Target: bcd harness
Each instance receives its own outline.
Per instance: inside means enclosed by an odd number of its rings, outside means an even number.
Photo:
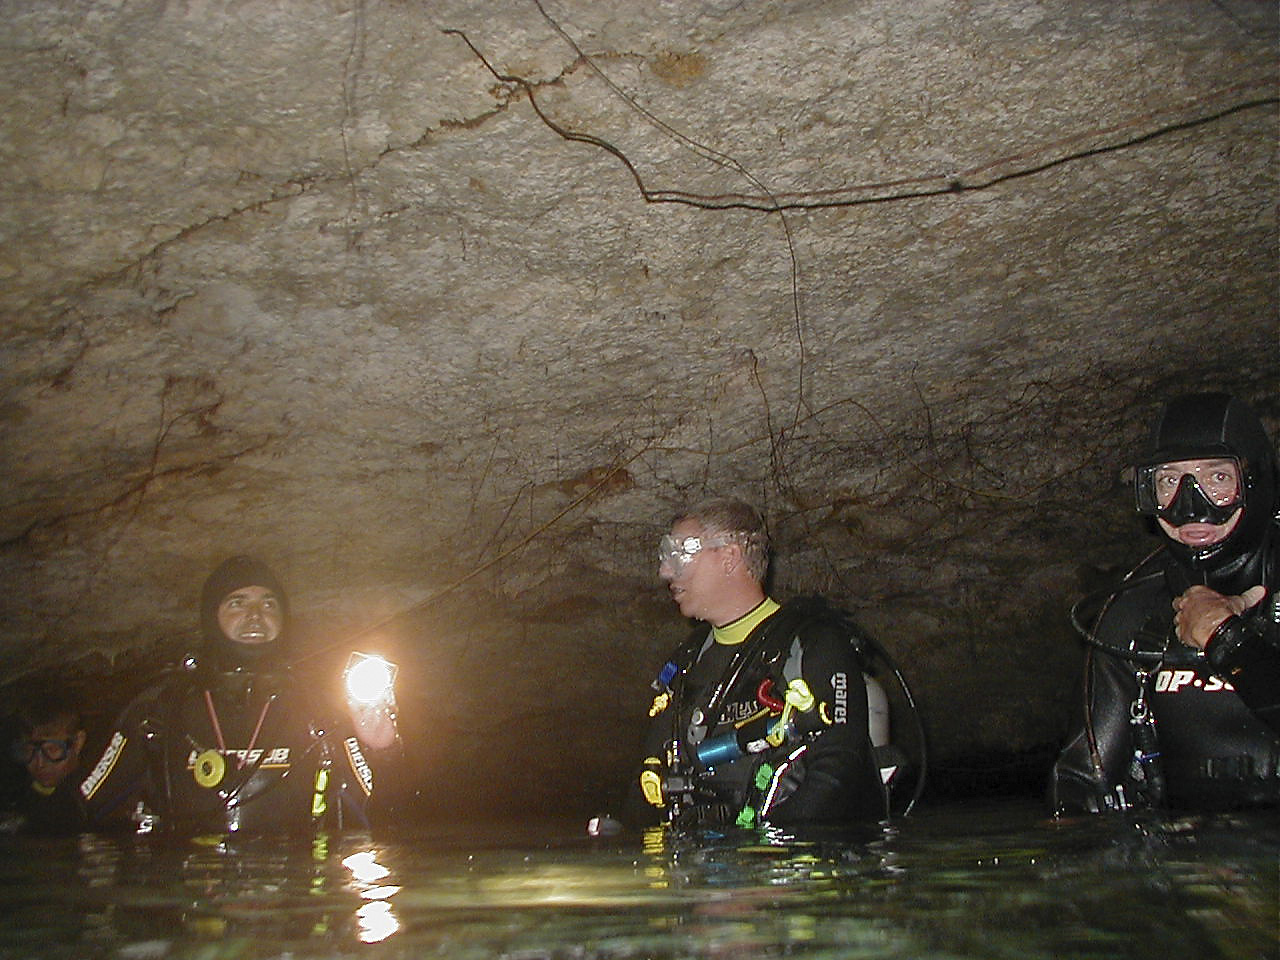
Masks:
[[[869,659],[868,644],[844,614],[815,597],[789,602],[769,618],[731,656],[700,704],[684,702],[689,672],[715,640],[702,634],[690,640],[666,663],[652,686],[656,693],[650,716],[669,711],[671,729],[659,757],[647,757],[639,781],[646,800],[663,811],[664,819],[672,823],[691,811],[699,818],[711,811],[711,819],[730,820],[743,827],[752,827],[769,811],[790,768],[802,758],[814,736],[833,722],[826,703],[818,703],[803,677],[785,678],[782,672],[796,648],[796,641],[806,623],[817,620],[839,625],[864,672]],[[757,709],[748,716],[734,718],[732,730],[707,738],[720,722],[727,699],[746,677],[762,676],[754,691]],[[752,765],[746,776],[730,781],[739,785],[731,802],[724,801],[725,785],[711,783],[715,769],[742,762]],[[858,695],[866,694],[858,683]]]
[[[187,773],[198,787],[215,795],[220,805],[229,812],[277,796],[283,785],[308,767],[308,761],[319,751],[312,786],[305,800],[311,821],[317,822],[332,812],[340,829],[348,812],[359,814],[343,803],[332,804],[334,789],[344,790],[335,774],[334,738],[325,725],[310,722],[302,751],[291,754],[287,763],[269,779],[254,780],[271,755],[268,751],[252,749],[270,707],[280,696],[278,689],[267,696],[249,745],[244,751],[227,751],[216,711],[210,704],[211,696],[206,689],[203,694],[217,742],[217,747],[207,746],[185,729],[177,714],[185,695],[178,686],[162,699],[157,715],[165,718],[163,728],[153,719],[143,720],[144,725],[158,742],[164,807],[168,814],[178,808],[174,763],[176,756],[165,744],[167,737],[181,732],[196,760]],[[228,764],[227,760],[238,755],[238,760]]]
[[[1167,676],[1171,667],[1184,668],[1175,673],[1189,679],[1202,673],[1212,676],[1214,672],[1203,652],[1180,645],[1168,612],[1163,608],[1154,609],[1130,638],[1126,648],[1099,639],[1081,624],[1078,608],[1098,594],[1080,600],[1072,609],[1072,621],[1078,633],[1095,649],[1128,662],[1133,672],[1135,694],[1128,707],[1128,719],[1132,740],[1132,753],[1128,766],[1128,783],[1137,795],[1128,795],[1125,783],[1118,783],[1100,796],[1108,809],[1125,810],[1140,806],[1161,807],[1169,800],[1163,752],[1150,696],[1167,688],[1173,693],[1179,685]],[[1271,757],[1260,760],[1248,754],[1205,758],[1199,762],[1199,776],[1212,781],[1265,779],[1279,775],[1274,749]],[[1092,619],[1095,625],[1101,622],[1111,601],[1123,593],[1159,582],[1164,576],[1160,571],[1126,579]],[[1100,748],[1094,737],[1091,715],[1086,727],[1094,769],[1100,783],[1105,783]],[[1092,713],[1092,696],[1085,703]]]

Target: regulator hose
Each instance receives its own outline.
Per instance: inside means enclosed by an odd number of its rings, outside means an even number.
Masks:
[[[1081,639],[1088,645],[1117,658],[1140,664],[1164,663],[1173,666],[1193,666],[1207,662],[1203,652],[1178,644],[1168,644],[1167,637],[1160,650],[1147,650],[1123,647],[1098,639],[1094,633],[1094,628],[1085,625],[1085,619],[1096,626],[1112,600],[1132,590],[1147,586],[1164,578],[1164,573],[1158,570],[1137,577],[1129,576],[1117,586],[1109,586],[1081,597],[1070,608],[1070,623]],[[1094,612],[1086,616],[1085,611],[1094,607]]]

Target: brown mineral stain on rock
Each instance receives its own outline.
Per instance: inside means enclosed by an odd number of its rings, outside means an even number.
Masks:
[[[654,74],[665,82],[677,87],[685,87],[701,77],[706,73],[708,65],[706,58],[696,52],[684,53],[666,52],[650,60],[650,67]]]

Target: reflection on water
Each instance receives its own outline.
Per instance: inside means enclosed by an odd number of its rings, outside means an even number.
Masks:
[[[400,886],[380,882],[390,876],[390,870],[376,860],[376,851],[367,848],[342,859],[342,864],[351,872],[352,885],[364,902],[354,911],[360,928],[359,939],[366,943],[375,943],[386,939],[399,930],[400,926],[389,899],[402,890]]]
[[[894,826],[851,835],[710,835],[674,839],[656,832],[590,840],[579,824],[455,825],[394,836],[343,835],[309,841],[80,837],[63,841],[3,838],[1,957],[135,960],[253,958],[505,958],[509,960],[582,960],[586,958],[1149,958],[1259,958],[1279,955],[1280,831],[1269,814],[1173,820],[1142,816],[1052,822],[1029,804],[1000,804],[924,810]]]

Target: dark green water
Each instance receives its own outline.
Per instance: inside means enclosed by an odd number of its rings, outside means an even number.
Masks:
[[[48,841],[3,838],[0,957],[147,960],[166,958],[505,958],[509,960],[579,960],[583,958],[1150,958],[1263,958],[1280,956],[1280,833],[1273,813],[1170,820],[1147,816],[1096,818],[1054,823],[1034,804],[1021,802],[928,808],[892,827],[839,838],[703,837],[696,843],[634,833],[597,841],[586,837],[582,824],[456,825],[390,837],[346,836],[304,843],[246,839],[223,843],[92,837]]]

